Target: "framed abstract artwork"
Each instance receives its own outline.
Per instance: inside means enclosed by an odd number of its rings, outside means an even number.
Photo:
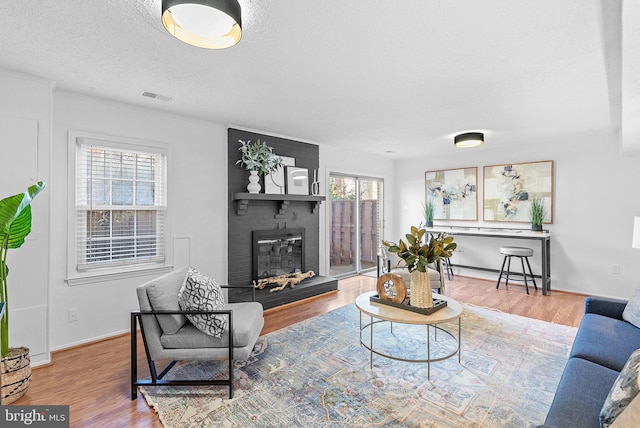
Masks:
[[[543,201],[546,213],[543,223],[553,223],[553,215],[554,165],[553,161],[542,161],[538,162],[519,163],[485,166],[483,171],[484,181],[483,221],[517,222],[530,222],[529,211],[531,201],[535,199]]]
[[[425,174],[425,188],[426,190],[425,201],[432,201],[434,206],[434,220],[469,220],[473,221],[477,220],[477,167],[470,167],[468,168],[454,169],[434,171],[427,171]]]

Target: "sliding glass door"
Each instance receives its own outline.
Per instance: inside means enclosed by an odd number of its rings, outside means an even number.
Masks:
[[[382,233],[383,220],[382,215],[382,196],[383,182],[379,179],[335,174],[331,174],[329,181],[330,210],[329,214],[330,224],[330,275],[339,277],[353,275],[363,271],[375,269],[377,262],[377,252]]]

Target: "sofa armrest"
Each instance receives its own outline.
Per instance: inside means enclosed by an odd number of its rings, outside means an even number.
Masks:
[[[585,313],[591,313],[601,315],[612,318],[622,320],[622,314],[627,304],[627,300],[610,298],[590,296],[585,299]]]

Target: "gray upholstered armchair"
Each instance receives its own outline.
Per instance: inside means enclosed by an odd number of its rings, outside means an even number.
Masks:
[[[387,273],[397,274],[404,280],[407,289],[410,289],[411,275],[403,261],[394,253],[389,252],[383,245],[379,249],[378,257],[377,276],[379,277]],[[442,263],[438,261],[429,265],[428,270],[431,288],[440,294],[445,294],[445,284]]]
[[[140,310],[131,313],[131,399],[137,399],[137,387],[141,385],[224,385],[229,387],[229,397],[233,398],[233,361],[247,359],[251,353],[264,324],[262,303],[254,302],[228,303],[226,289],[235,286],[221,286],[224,299],[222,308],[214,310],[181,310],[178,293],[182,293],[189,268],[183,268],[169,273],[142,285],[137,288]],[[164,380],[163,378],[179,360],[228,360],[229,379],[211,380]],[[139,322],[151,379],[138,379],[137,362],[137,327]],[[219,328],[218,337],[202,331],[202,327],[194,316],[203,316],[207,320],[221,320],[215,327]],[[161,373],[157,374],[156,363],[159,359],[171,361]],[[198,328],[189,320],[194,320]]]

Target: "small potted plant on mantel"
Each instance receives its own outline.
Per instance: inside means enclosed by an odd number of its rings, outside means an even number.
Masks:
[[[529,215],[532,227],[531,228],[532,231],[542,231],[542,226],[544,219],[546,215],[546,210],[544,200],[540,198],[535,198],[530,201],[529,210]]]
[[[27,390],[31,381],[31,371],[29,353],[29,349],[25,347],[9,348],[8,343],[8,293],[7,280],[9,269],[6,263],[8,249],[19,248],[24,242],[31,229],[32,218],[30,204],[32,200],[45,186],[45,182],[39,182],[31,187],[25,192],[0,200],[0,230],[2,239],[0,247],[0,302],[5,303],[5,310],[0,322],[0,334],[1,338],[0,347],[1,352],[0,369],[1,383],[0,404],[4,405],[9,404],[21,397]],[[37,260],[32,260],[35,267]]]
[[[259,140],[253,144],[249,141],[237,140],[242,146],[238,148],[241,153],[241,159],[236,162],[236,164],[242,164],[250,173],[247,189],[249,193],[259,193],[261,189],[259,182],[259,176],[274,173],[277,169],[283,165],[282,158],[273,152],[273,148],[264,143]]]

